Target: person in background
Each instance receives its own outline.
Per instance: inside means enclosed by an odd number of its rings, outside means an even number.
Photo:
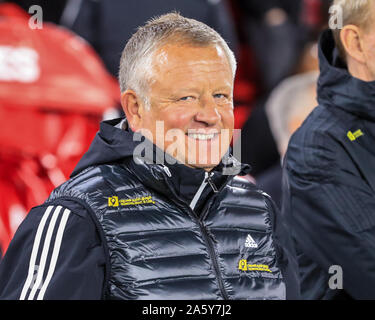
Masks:
[[[208,25],[218,32],[227,42],[233,52],[237,54],[238,41],[232,16],[230,14],[226,0],[125,0],[113,0],[109,1],[103,0],[66,0],[66,5],[61,14],[60,24],[70,29],[90,43],[100,56],[108,71],[114,76],[118,77],[118,64],[124,44],[129,40],[138,27],[148,21],[151,17],[174,11],[178,12],[187,17],[201,21]],[[124,115],[121,106],[118,106],[116,112],[111,115],[114,118]]]
[[[242,10],[242,28],[246,42],[250,47],[254,57],[256,68],[259,74],[257,83],[257,95],[252,107],[250,115],[242,128],[243,137],[242,150],[242,156],[243,162],[248,163],[252,166],[252,175],[256,178],[267,170],[280,164],[280,155],[269,125],[265,109],[265,105],[272,91],[280,82],[289,77],[301,73],[318,69],[317,62],[317,57],[311,57],[320,32],[326,26],[328,21],[325,17],[328,13],[328,1],[324,0],[271,0],[267,1],[249,0],[237,0]]]
[[[230,14],[229,9],[225,0],[126,0],[113,0],[109,1],[101,0],[68,0],[61,17],[60,24],[66,26],[85,39],[93,46],[101,57],[108,70],[116,77],[118,74],[118,62],[120,58],[124,43],[128,41],[136,30],[138,26],[143,24],[152,17],[173,11],[178,12],[187,17],[201,21],[214,29],[225,39],[232,51],[236,54],[237,50],[237,36],[235,32],[233,20]]]
[[[301,9],[301,1],[277,0],[260,1],[254,0],[237,0],[239,6],[242,10],[243,18],[243,23],[246,34],[247,40],[254,53],[258,66],[260,74],[260,80],[265,91],[269,92],[282,80],[291,74],[301,52],[303,44],[300,39],[303,30],[299,26],[299,22],[295,17]]]
[[[256,183],[259,188],[270,194],[275,203],[281,208],[282,190],[282,160],[286,152],[290,137],[294,133],[307,117],[312,110],[317,106],[316,93],[316,82],[319,74],[318,71],[311,71],[290,77],[281,82],[273,91],[265,106],[268,120],[274,138],[281,156],[280,162],[256,177]]]
[[[332,29],[324,31],[321,36],[319,46],[320,72],[318,83],[318,105],[292,137],[284,160],[283,207],[282,214],[288,225],[294,241],[300,269],[301,293],[303,299],[375,299],[375,293],[375,116],[375,2],[370,0],[335,0],[332,21],[336,21]]]

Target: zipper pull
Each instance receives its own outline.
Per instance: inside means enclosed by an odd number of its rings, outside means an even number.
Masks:
[[[168,177],[172,177],[172,175],[168,167],[162,164],[160,165],[162,166],[165,173],[166,173]]]
[[[172,177],[172,175],[168,167],[166,166],[164,166],[164,170],[168,176],[168,177]]]
[[[209,173],[207,178],[206,180],[209,184],[214,192],[214,193],[218,193],[219,191],[214,183],[211,178],[214,174],[215,173]]]

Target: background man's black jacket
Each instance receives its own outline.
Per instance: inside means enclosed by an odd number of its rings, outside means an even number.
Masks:
[[[287,217],[295,242],[300,270],[302,299],[328,299],[348,297],[359,299],[375,298],[375,82],[365,82],[351,76],[338,58],[331,31],[325,31],[321,37],[319,54],[321,74],[318,83],[318,97],[319,105],[310,115],[301,127],[292,137],[285,160],[284,177],[283,214]],[[328,268],[333,265],[340,265],[343,271],[343,290],[331,290],[328,285],[331,275]]]

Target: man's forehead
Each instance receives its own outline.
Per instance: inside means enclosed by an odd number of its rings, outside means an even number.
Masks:
[[[218,45],[201,46],[197,46],[186,44],[170,43],[172,44],[166,44],[157,49],[153,57],[153,66],[162,69],[167,69],[171,67],[175,67],[179,65],[186,65],[188,62],[191,66],[197,63],[204,65],[205,64],[220,63],[229,64],[228,60],[223,49]]]

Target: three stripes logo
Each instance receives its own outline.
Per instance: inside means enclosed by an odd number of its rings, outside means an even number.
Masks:
[[[42,218],[38,226],[32,249],[28,270],[28,274],[19,299],[22,300],[32,300],[36,297],[37,300],[43,300],[45,293],[54,273],[66,224],[71,211],[68,209],[63,210],[62,206],[49,206],[44,213]]]
[[[258,244],[255,241],[251,236],[252,235],[248,234],[245,242],[245,247],[250,248],[258,248]]]

